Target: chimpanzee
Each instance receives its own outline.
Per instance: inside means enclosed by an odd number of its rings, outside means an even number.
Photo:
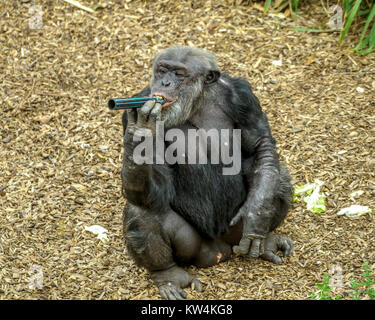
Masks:
[[[188,294],[182,289],[190,285],[198,290],[202,289],[200,282],[181,267],[190,264],[206,268],[228,259],[233,251],[238,254],[247,254],[253,258],[259,257],[277,264],[283,262],[276,252],[280,250],[285,257],[291,255],[293,250],[293,240],[271,233],[284,221],[291,202],[292,188],[288,172],[279,162],[275,144],[266,116],[262,111],[258,100],[252,92],[249,84],[245,79],[233,77],[220,72],[214,55],[206,50],[184,46],[174,46],[164,50],[154,58],[150,85],[132,97],[158,96],[164,99],[164,104],[148,101],[141,108],[123,112],[124,142],[124,156],[122,172],[122,190],[127,201],[123,217],[125,239],[128,250],[138,265],[147,268],[164,299],[184,299]],[[179,162],[175,163],[140,163],[135,160],[134,153],[137,147],[149,134],[155,141],[157,133],[157,121],[163,121],[165,133],[171,129],[178,129],[188,136],[189,130],[228,129],[230,134],[228,139],[219,138],[220,148],[231,147],[233,157],[234,144],[240,145],[241,169],[237,174],[223,174],[224,162],[210,163]],[[191,144],[180,143],[179,148],[186,148],[186,156],[190,151]],[[215,141],[207,138],[207,155]],[[167,147],[176,142],[164,138],[163,142]],[[234,139],[235,129],[240,130],[239,140]]]

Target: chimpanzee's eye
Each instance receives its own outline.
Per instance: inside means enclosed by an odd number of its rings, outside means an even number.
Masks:
[[[167,69],[163,67],[159,67],[158,70],[159,73],[161,74],[165,74],[167,71]]]
[[[185,76],[185,72],[182,70],[176,70],[175,72],[176,76],[180,77],[184,77]]]

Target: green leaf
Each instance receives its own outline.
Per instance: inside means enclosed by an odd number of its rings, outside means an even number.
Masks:
[[[324,288],[324,284],[316,284],[316,287],[321,290]]]
[[[370,265],[365,261],[364,260],[363,265],[361,268],[363,270],[371,270],[371,265]]]
[[[365,277],[370,277],[371,276],[371,272],[369,271],[365,271],[367,272],[363,272],[362,275]]]
[[[297,12],[299,3],[299,0],[293,0],[293,10]]]
[[[356,51],[364,47],[365,45],[363,40],[367,31],[368,28],[371,22],[375,16],[375,3],[372,7],[371,11],[367,18],[365,25],[362,32],[361,37],[358,44],[354,50]],[[371,34],[374,31],[372,30],[371,29],[370,34],[367,38],[367,42],[369,41]],[[374,24],[375,26],[375,21]]]
[[[362,10],[357,13],[357,17],[358,16],[368,15],[368,14],[370,11],[370,9],[366,9],[368,10]]]
[[[356,0],[356,2],[352,9],[351,9],[348,17],[344,28],[341,34],[339,41],[341,44],[344,38],[347,34],[352,23],[359,9],[362,0]]]
[[[367,294],[369,295],[371,300],[374,300],[375,298],[375,289],[371,289],[373,288],[367,290]]]
[[[310,183],[300,186],[296,186],[294,189],[294,194],[297,195],[304,193],[307,193],[308,195],[312,195],[311,194],[314,190],[316,188],[319,186],[323,185],[323,182],[317,179],[313,182],[315,183]]]
[[[326,196],[325,195],[320,193],[320,186],[318,186],[313,192],[311,195],[304,198],[304,202],[306,202],[307,206],[307,210],[313,213],[322,213],[326,211],[325,200]]]
[[[300,200],[294,193],[293,196],[293,202],[295,203],[299,203],[300,201]]]
[[[351,9],[353,4],[353,0],[344,0],[344,7],[346,12],[349,12]]]
[[[375,23],[374,23],[370,32],[369,37],[368,35],[369,48],[366,50],[362,51],[358,51],[358,53],[362,54],[366,54],[372,52],[375,48]]]
[[[306,32],[324,33],[341,32],[341,30],[337,29],[319,29],[304,27],[292,27],[295,31]]]
[[[353,289],[357,289],[358,287],[357,281],[354,279],[351,280],[352,282],[351,288]]]
[[[268,10],[271,4],[272,0],[266,0],[265,6],[264,9],[265,14]]]

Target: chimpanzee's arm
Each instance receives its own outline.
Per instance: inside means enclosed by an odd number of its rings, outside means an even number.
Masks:
[[[171,170],[167,165],[157,164],[153,160],[152,164],[137,164],[134,160],[134,149],[141,143],[140,139],[134,139],[136,136],[143,137],[145,133],[152,134],[155,146],[155,134],[153,126],[154,125],[158,115],[155,111],[157,107],[153,108],[154,102],[150,101],[141,108],[128,111],[125,111],[122,118],[124,131],[124,155],[122,173],[122,188],[124,195],[131,204],[150,209],[154,211],[164,211],[169,207],[170,200],[174,193],[174,189],[172,183]],[[137,97],[148,96],[151,88],[147,87],[139,93],[132,97]],[[157,110],[161,111],[161,107]]]
[[[240,253],[248,253],[250,248],[250,255],[257,258],[260,254],[259,249],[260,242],[259,238],[264,238],[270,229],[273,211],[271,210],[276,193],[279,186],[279,162],[274,140],[271,133],[266,115],[262,111],[258,100],[252,92],[250,86],[246,80],[230,78],[231,88],[231,92],[227,101],[230,109],[230,114],[237,128],[241,129],[241,139],[242,159],[243,165],[249,160],[252,164],[243,166],[244,174],[247,180],[249,188],[247,198],[245,202],[237,214],[232,220],[231,225],[235,224],[242,218],[244,227],[242,239],[237,250]]]
[[[252,158],[252,166],[248,167],[244,166],[244,174],[247,180],[249,188],[247,198],[237,216],[242,216],[249,220],[251,230],[250,234],[255,237],[263,237],[270,231],[274,203],[274,199],[278,191],[279,183],[279,162],[274,140],[269,131],[258,126],[257,130],[242,128],[241,133],[241,145],[244,158],[243,161],[246,161],[246,155]],[[258,120],[261,125],[268,125],[267,120],[265,116]],[[236,223],[236,217],[233,222]]]
[[[271,231],[270,229],[274,211],[274,199],[277,193],[280,181],[279,166],[278,157],[274,141],[270,134],[259,135],[251,130],[243,128],[241,132],[242,136],[241,144],[244,155],[251,154],[252,166],[248,167],[244,166],[244,174],[247,180],[249,188],[246,200],[240,210],[232,221],[232,224],[236,224],[241,217],[246,218],[244,224],[249,226],[245,228],[248,237],[259,238],[265,237],[266,234]]]

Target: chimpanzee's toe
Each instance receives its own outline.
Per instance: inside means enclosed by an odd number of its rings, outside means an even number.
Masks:
[[[277,251],[281,251],[281,252],[285,258],[293,254],[293,250],[294,246],[293,242],[290,238],[277,235],[273,233],[269,233],[263,243],[264,248],[264,252],[261,256],[261,258],[267,261],[277,264],[282,264],[282,259],[276,255]]]
[[[170,300],[183,300],[187,298],[188,294],[181,288],[170,282],[168,283],[160,286],[159,289],[160,294],[163,299]]]
[[[259,257],[265,260],[271,262],[275,264],[280,264],[282,263],[282,259],[278,256],[272,252],[271,251],[267,251]]]

